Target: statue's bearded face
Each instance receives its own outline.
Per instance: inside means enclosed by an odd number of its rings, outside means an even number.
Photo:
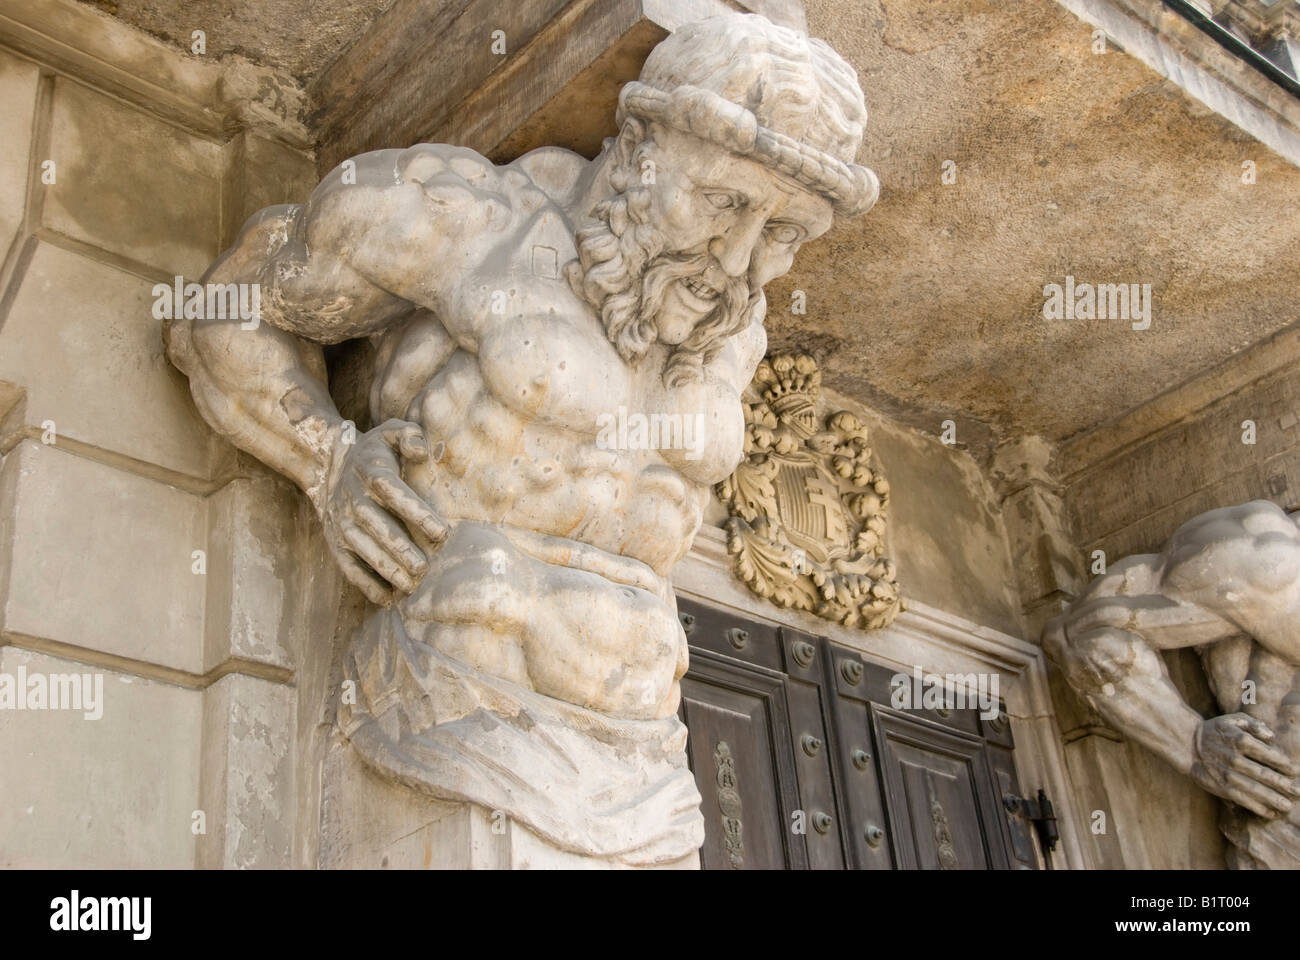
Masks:
[[[764,166],[707,141],[669,127],[629,119],[612,149],[610,181],[617,192],[594,209],[600,224],[578,233],[579,262],[570,265],[570,283],[599,310],[609,337],[627,362],[636,362],[656,341],[673,347],[664,375],[668,384],[699,379],[703,367],[728,338],[764,316],[763,285],[788,271],[799,245],[824,233],[832,219],[830,202]]]

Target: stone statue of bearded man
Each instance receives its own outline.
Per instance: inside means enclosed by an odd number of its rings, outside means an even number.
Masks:
[[[619,98],[618,132],[593,162],[557,147],[536,150],[502,167],[463,147],[425,144],[364,154],[328,175],[305,204],[268,208],[250,219],[235,244],[210,269],[204,281],[260,283],[263,322],[253,331],[225,319],[177,320],[167,332],[170,357],[189,377],[197,407],[220,434],[297,482],[314,504],[340,569],[373,604],[345,659],[358,701],[339,707],[339,727],[373,769],[432,796],[501,812],[557,850],[626,866],[691,862],[704,836],[698,795],[684,757],[686,731],[676,716],[688,649],[668,577],[697,532],[710,491],[742,458],[744,426],[740,396],[765,352],[763,284],[787,272],[799,247],[828,230],[834,213],[863,213],[878,197],[877,178],[854,161],[867,116],[855,73],[828,45],[753,15],[736,14],[684,26],[660,44]],[[378,356],[369,398],[372,428],[352,441],[326,387],[321,345],[371,337]],[[598,442],[602,419],[620,409],[701,424],[695,445]]]

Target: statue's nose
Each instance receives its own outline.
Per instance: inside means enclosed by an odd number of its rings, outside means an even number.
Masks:
[[[739,277],[744,275],[748,269],[754,247],[762,228],[762,222],[756,218],[735,223],[726,232],[712,240],[708,249],[729,277]]]

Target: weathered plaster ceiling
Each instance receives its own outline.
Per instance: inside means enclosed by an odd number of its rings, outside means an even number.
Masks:
[[[957,419],[960,437],[980,448],[983,425],[1000,433],[1036,433],[1057,441],[1119,415],[1299,318],[1295,291],[1300,262],[1300,171],[1122,51],[1092,54],[1092,29],[1051,0],[859,0],[850,7],[835,0],[806,0],[811,33],[828,38],[858,69],[872,118],[860,157],[877,171],[885,188],[878,208],[805,249],[790,276],[770,289],[770,341],[779,346],[813,345],[832,385],[937,433],[941,419]],[[1043,284],[1063,281],[1067,273],[1082,281],[1151,283],[1155,302],[1151,329],[1136,333],[1122,320],[1047,321],[1042,317]],[[791,289],[809,292],[808,317],[789,315]],[[957,184],[941,184],[943,161],[956,161]],[[1256,185],[1241,183],[1244,160],[1256,162]]]
[[[375,17],[393,4],[394,0],[182,0],[81,0],[167,41],[189,50],[192,31],[201,28],[206,34],[207,56],[220,57],[229,53],[241,54],[256,62],[285,71],[305,83],[327,66],[348,44],[365,31]]]

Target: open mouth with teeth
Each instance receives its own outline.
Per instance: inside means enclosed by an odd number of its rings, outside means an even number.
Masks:
[[[697,276],[692,278],[685,278],[680,281],[682,287],[687,294],[695,300],[699,302],[702,308],[711,307],[719,296],[719,291]]]

